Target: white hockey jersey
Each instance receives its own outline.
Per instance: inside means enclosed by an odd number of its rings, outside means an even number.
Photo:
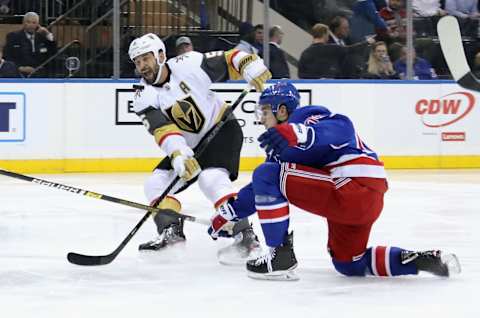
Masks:
[[[174,144],[183,143],[178,137],[182,136],[189,147],[193,149],[207,132],[219,121],[228,105],[217,96],[210,88],[211,84],[215,82],[241,78],[240,71],[242,63],[249,55],[239,50],[210,52],[205,54],[194,51],[169,59],[164,66],[169,69],[169,76],[162,85],[148,85],[142,78],[141,83],[142,89],[137,90],[134,101],[134,111],[139,115],[147,129],[155,138],[160,147],[169,155],[177,148]]]

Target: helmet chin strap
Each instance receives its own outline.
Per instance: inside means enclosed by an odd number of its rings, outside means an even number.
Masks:
[[[153,84],[158,84],[160,80],[162,72],[163,67],[165,63],[158,63],[158,66],[159,64],[159,69],[155,80],[154,80]],[[158,59],[157,61],[158,62]]]

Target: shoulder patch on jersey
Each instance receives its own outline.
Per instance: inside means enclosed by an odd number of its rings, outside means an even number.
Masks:
[[[134,97],[133,109],[135,113],[142,113],[146,111],[149,107],[158,108],[155,90],[151,87],[147,86],[143,88],[145,89],[140,90],[136,90]]]

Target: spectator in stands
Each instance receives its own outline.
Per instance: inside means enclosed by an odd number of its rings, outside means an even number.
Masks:
[[[272,27],[269,32],[269,36],[270,40],[269,45],[269,62],[270,70],[272,74],[272,79],[290,78],[290,74],[286,58],[285,53],[280,47],[284,34],[280,26],[277,25]]]
[[[19,70],[23,75],[28,76],[33,73],[35,69],[56,52],[56,43],[53,34],[49,32],[46,28],[39,25],[39,16],[34,12],[29,12],[24,15],[23,22],[23,26],[22,30],[11,32],[6,35],[6,43],[4,49],[4,55],[6,59],[12,61],[17,65]]]
[[[258,51],[261,56],[262,50],[263,52],[263,47],[264,33],[263,24],[257,24],[254,28],[254,41],[253,45]]]
[[[235,49],[251,54],[258,54],[258,49],[253,45],[255,41],[255,30],[252,24],[248,22],[244,22],[240,24],[239,29],[240,40]]]
[[[414,16],[419,17],[424,17],[443,16],[447,14],[446,11],[441,8],[441,1],[439,0],[412,0],[412,7],[414,15]]]
[[[414,79],[425,80],[437,79],[437,75],[430,62],[425,59],[417,57],[414,49],[412,53],[413,55],[413,63]],[[399,75],[400,79],[406,79],[406,73],[407,65],[406,67],[407,53],[407,46],[402,46],[400,53],[400,57],[394,64],[394,69]]]
[[[192,42],[190,38],[186,36],[182,36],[177,39],[175,44],[176,48],[177,55],[180,55],[194,50]]]
[[[460,29],[463,36],[469,36],[475,38],[477,38],[479,34],[479,27],[478,20],[479,16],[478,5],[478,0],[445,0],[445,9],[448,14],[456,17],[459,21]]]
[[[382,41],[378,41],[372,45],[369,57],[367,64],[367,69],[363,77],[373,79],[397,79],[399,78],[395,71],[394,72],[393,66],[388,54],[386,43]]]
[[[337,49],[338,45],[327,45],[329,34],[329,29],[327,25],[317,23],[319,24],[314,25],[312,29],[313,43],[302,52],[299,62],[298,69],[298,77],[304,79],[333,78],[338,77],[342,74],[341,66],[344,56],[338,56],[337,52],[341,51]]]
[[[448,14],[455,16],[459,18],[479,18],[478,4],[478,0],[445,0],[445,9]]]
[[[16,78],[21,77],[17,67],[13,62],[3,59],[3,50],[1,46],[0,47],[0,78]]]
[[[298,77],[307,79],[330,78],[350,78],[355,76],[353,76],[344,70],[344,64],[347,56],[366,49],[368,45],[374,42],[373,38],[368,38],[368,40],[351,46],[342,46],[335,44],[328,44],[329,34],[329,29],[327,25],[318,23],[312,28],[313,42],[310,46],[303,51],[300,58],[298,70]],[[362,65],[365,63],[363,60]]]
[[[353,15],[350,19],[350,39],[352,43],[364,41],[367,36],[372,36],[378,31],[388,32],[387,26],[385,22],[378,13],[373,0],[358,0],[353,7]]]
[[[330,34],[329,32],[330,37],[328,42],[331,43],[343,46],[347,45],[348,39],[350,32],[349,22],[346,16],[334,16],[329,23]]]
[[[376,39],[385,41],[389,45],[395,42],[405,43],[406,39],[406,5],[405,0],[388,0],[388,6],[381,9],[379,13],[388,26],[388,32],[385,30],[377,30],[378,37]]]
[[[10,0],[0,0],[0,15],[6,15],[10,13],[10,9],[9,4]]]

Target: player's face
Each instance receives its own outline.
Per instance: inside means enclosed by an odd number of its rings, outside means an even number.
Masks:
[[[259,105],[258,111],[258,115],[260,122],[264,125],[266,129],[276,126],[278,122],[276,117],[274,113],[273,113],[270,105]]]
[[[153,53],[149,52],[136,57],[134,60],[135,65],[138,73],[140,73],[147,83],[152,84],[155,80],[157,76],[159,70],[159,66],[157,62]]]

